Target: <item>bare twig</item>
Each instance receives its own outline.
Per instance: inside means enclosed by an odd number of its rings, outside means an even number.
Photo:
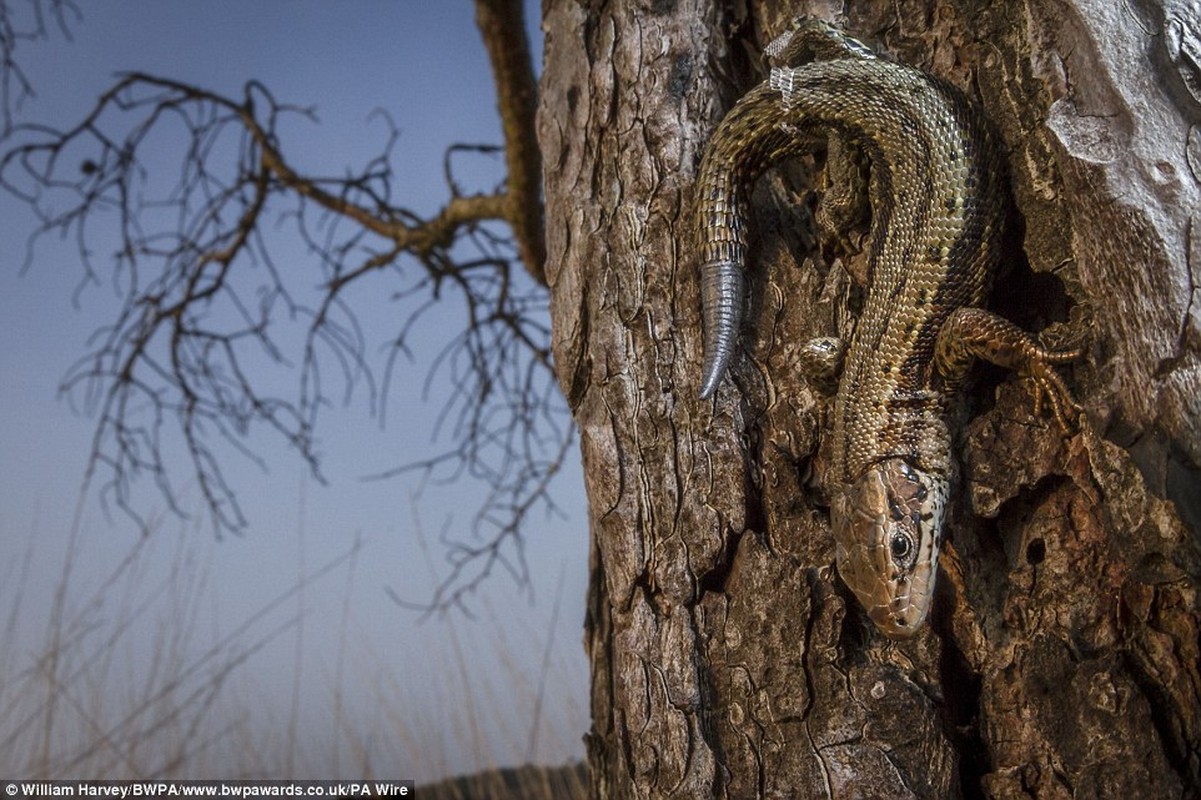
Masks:
[[[442,209],[426,219],[401,206],[394,195],[393,151],[398,136],[389,118],[383,152],[355,173],[339,177],[308,176],[288,162],[278,126],[285,115],[312,117],[312,111],[278,102],[260,82],[249,82],[238,100],[186,83],[142,73],[124,75],[71,130],[18,125],[0,163],[0,186],[32,207],[41,220],[31,242],[48,233],[75,238],[84,272],[80,287],[105,281],[117,288],[124,304],[113,323],[96,332],[88,352],[63,379],[62,391],[98,414],[88,476],[105,473],[101,498],[137,518],[133,483],[148,475],[178,514],[171,451],[181,445],[218,530],[241,530],[247,522],[220,465],[228,447],[258,462],[247,437],[258,428],[273,431],[322,479],[315,434],[319,410],[331,402],[328,368],[341,378],[345,398],[363,385],[382,415],[398,356],[410,356],[409,334],[427,310],[454,302],[462,308],[462,324],[434,360],[431,374],[448,378],[454,395],[444,402],[439,433],[452,442],[443,455],[391,471],[421,470],[439,481],[467,476],[489,487],[473,527],[472,543],[454,547],[454,579],[471,588],[500,562],[525,579],[509,545],[520,542],[520,525],[534,505],[551,505],[547,488],[573,440],[569,418],[557,390],[549,348],[538,158],[533,136],[534,82],[518,1],[478,0],[478,19],[498,83],[508,177],[493,193],[466,194],[446,166],[449,197]],[[378,377],[367,356],[369,346],[346,290],[370,282],[408,305]],[[315,258],[315,273],[278,269],[272,237],[263,235],[269,218],[287,220]],[[109,263],[98,261],[94,228],[115,231],[119,243]],[[300,374],[296,396],[281,397],[269,377],[291,368]],[[179,147],[175,182],[163,190],[165,142]],[[459,596],[448,586],[436,601],[455,602]],[[457,145],[453,152],[484,152],[488,147]]]
[[[49,38],[52,26],[65,38],[70,39],[70,26],[81,18],[82,14],[73,0],[0,0],[0,136],[8,135],[13,125],[13,115],[25,100],[35,95],[33,84],[21,67],[16,54],[19,43],[37,41]]]

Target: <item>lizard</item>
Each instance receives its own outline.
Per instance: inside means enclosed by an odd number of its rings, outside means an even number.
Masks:
[[[803,348],[802,367],[812,378],[837,379],[832,412],[832,454],[823,479],[829,502],[838,573],[879,630],[894,640],[911,637],[922,628],[930,609],[954,475],[947,411],[977,357],[1017,372],[1032,383],[1035,414],[1041,413],[1043,397],[1066,432],[1082,411],[1053,365],[1078,359],[1081,351],[1044,348],[1022,329],[983,307],[998,264],[1008,200],[997,142],[983,115],[959,89],[921,70],[886,59],[825,21],[803,19],[766,47],[770,76],[738,100],[718,125],[707,144],[697,176],[696,226],[699,240],[705,357],[700,398],[714,397],[733,355],[743,313],[750,191],[757,176],[778,160],[823,149],[827,137],[863,154],[870,166],[867,196],[872,213],[867,256],[867,297],[848,344],[832,336],[814,340]]]

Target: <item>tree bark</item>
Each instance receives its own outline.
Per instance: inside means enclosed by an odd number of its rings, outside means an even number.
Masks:
[[[974,0],[858,1],[846,17],[837,3],[720,3],[709,0],[546,0],[539,134],[544,161],[554,351],[560,381],[579,425],[590,506],[591,578],[585,640],[592,666],[592,729],[586,738],[594,793],[599,797],[1194,797],[1201,789],[1201,241],[1201,93],[1201,31],[1187,1],[1033,0],[1008,5]],[[795,348],[811,336],[832,334],[852,318],[863,253],[826,263],[813,245],[807,164],[773,172],[755,191],[750,318],[744,349],[715,402],[700,402],[701,321],[692,209],[693,180],[707,136],[736,97],[763,77],[758,52],[800,12],[821,15],[904,62],[921,66],[961,87],[981,104],[1006,143],[1014,200],[1013,225],[991,306],[1052,342],[1083,342],[1087,356],[1064,373],[1087,413],[1079,431],[1066,438],[1050,418],[1033,415],[1028,387],[1014,377],[979,368],[956,422],[960,473],[931,625],[914,639],[896,644],[878,635],[837,577],[820,472],[825,402],[794,368]]]

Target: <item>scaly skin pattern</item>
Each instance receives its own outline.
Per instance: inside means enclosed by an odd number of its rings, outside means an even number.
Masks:
[[[735,349],[743,305],[748,202],[754,179],[775,161],[823,147],[827,134],[865,153],[871,164],[868,192],[872,210],[867,299],[841,363],[827,366],[827,373],[842,367],[833,409],[832,461],[825,476],[840,575],[881,631],[893,638],[909,637],[921,628],[931,604],[951,478],[951,438],[945,421],[947,406],[977,356],[1013,369],[1033,379],[1039,402],[1044,394],[1062,425],[1077,408],[1058,374],[1049,365],[1075,358],[1076,353],[1045,351],[1014,325],[981,309],[997,262],[1005,205],[998,158],[986,124],[960,91],[918,70],[877,58],[863,45],[819,21],[806,21],[767,48],[785,63],[732,107],[711,138],[698,175],[697,223],[700,241],[706,353],[701,398],[714,395]],[[809,347],[814,362],[845,351],[840,342],[822,339]],[[825,59],[792,67],[803,53]]]

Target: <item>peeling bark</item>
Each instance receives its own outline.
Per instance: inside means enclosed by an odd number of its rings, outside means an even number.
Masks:
[[[847,17],[838,3],[714,3],[709,0],[545,0],[546,49],[538,127],[546,181],[547,259],[558,375],[580,427],[590,505],[592,572],[585,637],[593,672],[589,765],[597,797],[1192,797],[1201,791],[1201,321],[1201,133],[1201,30],[1187,3],[1028,0],[1013,5],[963,0],[854,3]],[[1032,416],[1027,388],[1013,377],[979,369],[956,422],[961,474],[930,628],[908,643],[891,643],[878,636],[836,576],[822,484],[825,403],[794,368],[798,344],[852,325],[863,254],[826,262],[813,232],[809,162],[774,171],[755,191],[751,329],[717,402],[697,402],[701,359],[698,285],[691,215],[692,183],[706,138],[732,100],[759,79],[758,52],[797,13],[819,13],[899,58],[944,76],[978,99],[1007,144],[1015,205],[1011,235],[991,306],[1053,342],[1083,342],[1088,355],[1066,374],[1088,415],[1079,433],[1065,439],[1051,420]]]

